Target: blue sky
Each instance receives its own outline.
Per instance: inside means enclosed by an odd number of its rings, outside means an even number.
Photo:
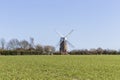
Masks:
[[[29,40],[29,37],[34,37],[36,43],[39,43],[43,45],[51,45],[55,46],[58,44],[59,40],[59,36],[55,33],[56,30],[63,34],[67,34],[70,30],[74,29],[74,32],[70,35],[68,39],[75,47],[74,49],[84,49],[97,48],[99,47],[107,49],[114,49],[119,50],[120,48],[120,0],[0,0],[0,38],[4,38],[8,41],[13,38],[18,38],[16,39],[22,40],[24,39]]]

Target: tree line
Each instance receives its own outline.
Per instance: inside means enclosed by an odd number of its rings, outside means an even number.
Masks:
[[[0,38],[0,55],[42,55],[53,54],[55,51],[55,47],[54,47],[50,45],[45,45],[45,46],[38,44],[34,44],[34,38],[30,38],[30,41],[24,40],[12,39],[7,42],[6,41],[3,37],[1,40]]]
[[[95,49],[92,49],[88,50],[88,49],[74,50],[70,51],[69,54],[74,55],[120,55],[120,51],[110,49],[106,49],[99,48]]]
[[[54,55],[52,54],[56,55],[60,55],[59,51],[55,51],[55,47],[50,45],[45,45],[45,46],[38,44],[34,44],[34,38],[30,38],[30,41],[24,40],[12,39],[7,42],[6,41],[3,37],[1,40],[0,38],[0,55]],[[106,49],[99,48],[95,49],[89,49],[91,50],[85,49],[73,50],[69,52],[68,53],[68,54],[73,55],[119,55],[120,53],[120,51],[110,49]]]

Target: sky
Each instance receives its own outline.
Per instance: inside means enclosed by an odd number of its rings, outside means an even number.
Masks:
[[[72,43],[74,46],[74,49],[86,49],[96,48],[100,47],[104,49],[113,49],[120,50],[120,5],[120,0],[0,0],[0,38],[4,38],[7,41],[16,38],[20,40],[24,39],[29,41],[29,37],[33,37],[35,41],[35,44],[48,45],[56,46],[58,43],[60,38],[57,34],[56,31],[60,32],[61,34],[65,35],[71,31],[73,28],[74,32],[68,37],[68,41]],[[73,48],[69,47],[69,49],[73,49]]]

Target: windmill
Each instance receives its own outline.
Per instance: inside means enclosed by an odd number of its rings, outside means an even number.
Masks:
[[[67,54],[68,54],[67,52],[68,48],[67,45],[68,43],[71,47],[75,47],[67,40],[68,36],[70,36],[70,35],[73,31],[72,29],[68,34],[64,36],[58,32],[57,33],[60,37],[59,45],[59,49],[60,53],[64,55]]]

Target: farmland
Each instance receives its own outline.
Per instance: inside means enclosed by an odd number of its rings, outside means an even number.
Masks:
[[[63,56],[61,55],[57,56],[51,55],[53,56],[47,56],[43,55],[45,56],[0,56],[0,80],[119,80],[120,78],[119,73],[120,75],[120,56],[114,55],[98,55],[100,56],[94,55],[83,55],[75,56],[67,55]]]

